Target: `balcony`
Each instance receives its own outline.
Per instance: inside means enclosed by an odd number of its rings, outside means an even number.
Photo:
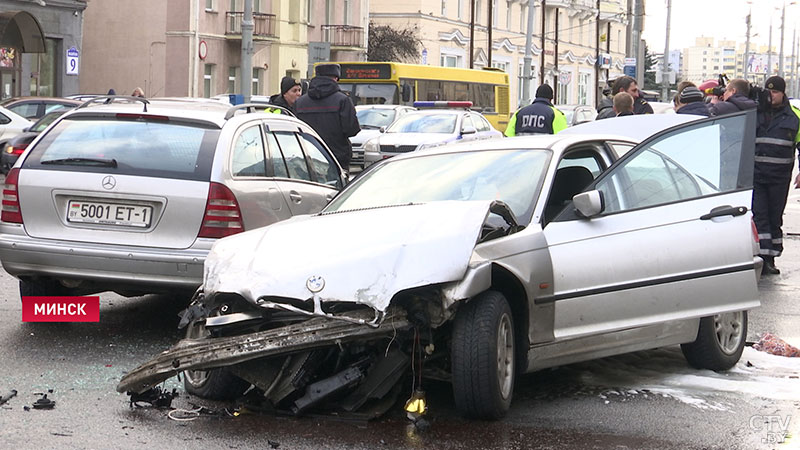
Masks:
[[[321,25],[321,29],[324,42],[328,42],[333,47],[346,47],[363,48],[364,44],[364,31],[363,27],[352,26],[348,25]]]
[[[254,28],[253,33],[253,37],[273,38],[277,37],[276,30],[276,17],[274,14],[258,13],[253,13]],[[226,36],[236,36],[241,37],[242,31],[242,24],[244,12],[229,12],[226,12]]]

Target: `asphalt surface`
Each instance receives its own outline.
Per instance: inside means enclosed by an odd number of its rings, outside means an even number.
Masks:
[[[449,384],[427,383],[430,429],[423,433],[411,426],[401,411],[404,398],[383,418],[368,422],[339,417],[281,417],[242,410],[232,414],[236,405],[206,401],[184,394],[182,383],[173,378],[165,383],[165,390],[176,389],[179,395],[171,405],[186,411],[203,405],[204,412],[192,420],[173,420],[170,415],[186,418],[189,412],[149,407],[131,407],[127,396],[114,390],[123,374],[181,339],[176,313],[185,306],[185,300],[156,295],[127,299],[114,294],[101,295],[100,323],[22,323],[16,280],[2,272],[0,276],[0,396],[14,388],[18,394],[0,407],[0,448],[30,449],[126,449],[149,448],[410,449],[779,449],[800,448],[800,401],[727,392],[707,393],[707,404],[724,406],[716,410],[681,401],[675,396],[659,395],[629,388],[644,381],[649,373],[686,372],[686,364],[677,347],[649,351],[533,373],[518,380],[512,409],[505,419],[495,422],[479,422],[462,419],[455,410]],[[760,280],[763,307],[750,313],[749,341],[768,330],[793,342],[800,339],[800,309],[796,300],[800,277],[800,198],[793,193],[787,213],[788,235],[785,256],[777,260],[783,274]],[[771,435],[752,426],[752,418],[768,415],[790,418],[795,440],[783,445],[770,442]],[[57,404],[50,410],[28,409],[45,393]],[[631,373],[628,377],[613,378],[614,370]]]

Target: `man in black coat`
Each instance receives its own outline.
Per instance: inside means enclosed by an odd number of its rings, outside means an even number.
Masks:
[[[653,114],[653,110],[651,105],[649,105],[647,101],[640,97],[639,89],[635,79],[629,76],[621,76],[614,81],[611,90],[611,97],[621,92],[626,92],[634,99],[633,113],[637,115],[642,114]],[[611,109],[606,108],[602,110],[598,108],[599,113],[595,120],[613,117],[617,114]],[[604,106],[601,100],[601,107]]]
[[[756,133],[755,161],[753,179],[752,211],[759,238],[759,254],[764,261],[764,274],[777,274],[781,272],[775,267],[774,259],[781,255],[783,249],[782,236],[782,217],[786,205],[795,159],[795,148],[798,140],[800,121],[787,100],[785,93],[786,84],[783,78],[774,75],[766,80],[765,87],[770,96],[770,106],[758,111],[758,123]],[[800,186],[800,175],[793,181],[796,187]]]
[[[757,102],[749,98],[750,88],[749,83],[743,79],[734,79],[729,82],[722,96],[722,101],[718,101],[709,105],[709,111],[712,116],[716,116],[733,113],[740,111],[757,108]]]
[[[341,91],[337,82],[341,72],[339,64],[325,64],[316,66],[315,72],[316,76],[311,80],[307,94],[300,97],[295,104],[295,112],[297,117],[311,126],[320,136],[330,148],[341,166],[345,171],[349,171],[349,165],[352,155],[352,148],[349,138],[359,133],[360,127],[354,105],[348,96]]]

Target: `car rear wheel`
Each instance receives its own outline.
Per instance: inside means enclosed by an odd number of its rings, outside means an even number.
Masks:
[[[697,338],[694,342],[680,345],[686,359],[692,367],[717,371],[727,370],[733,367],[739,360],[744,349],[747,332],[747,311],[736,311],[705,317],[700,320]]]
[[[250,383],[236,376],[226,368],[217,368],[208,370],[190,370],[184,371],[184,385],[187,392],[198,397],[214,400],[232,400],[243,394],[249,388]],[[197,338],[206,336],[209,334],[204,325],[204,320],[197,320],[188,325],[186,338]]]
[[[508,302],[500,292],[488,291],[477,296],[459,309],[454,322],[451,353],[451,365],[453,389],[456,406],[464,414],[471,417],[489,419],[497,419],[503,417],[509,409],[513,394],[515,375],[513,320]]]

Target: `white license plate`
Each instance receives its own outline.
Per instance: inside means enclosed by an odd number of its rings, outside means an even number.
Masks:
[[[145,228],[150,225],[152,214],[152,207],[139,205],[91,202],[76,200],[70,200],[68,206],[67,217],[67,221],[71,222],[123,226],[130,227]]]

